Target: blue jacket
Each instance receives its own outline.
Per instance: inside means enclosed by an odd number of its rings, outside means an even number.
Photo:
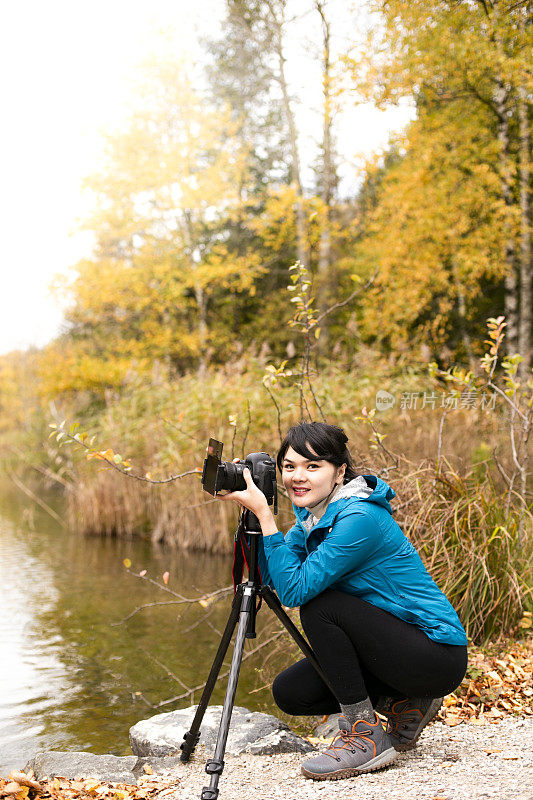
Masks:
[[[467,644],[467,637],[455,610],[427,572],[416,550],[393,518],[389,502],[396,494],[383,480],[374,476],[360,476],[342,487],[327,507],[322,518],[313,526],[311,516],[307,509],[293,506],[296,516],[296,523],[285,536],[280,532],[262,538],[259,550],[259,565],[263,581],[274,587],[282,604],[288,607],[296,607],[304,604],[325,590],[331,588],[355,595],[422,629],[429,638],[439,642],[458,645]]]

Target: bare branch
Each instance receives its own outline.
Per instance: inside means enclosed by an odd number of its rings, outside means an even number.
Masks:
[[[189,687],[162,662],[150,652],[143,648],[141,649],[148,657],[162,669],[166,672],[167,675],[171,677],[184,689],[190,692],[191,691]]]
[[[344,306],[359,294],[368,288],[374,281],[379,271],[379,267],[364,285],[357,288],[345,299],[336,303],[324,311],[317,319],[315,325],[319,325],[320,321],[335,310]]]
[[[242,444],[242,458],[244,461],[245,455],[245,447],[247,439],[251,424],[251,420],[250,403],[247,399],[247,415],[248,419],[247,421],[247,425],[243,439]]]
[[[509,487],[512,485],[511,479],[509,477],[505,472],[499,460],[496,455],[496,447],[493,447],[492,452],[493,459],[496,466],[501,475],[505,482]]]
[[[66,529],[67,526],[58,514],[40,498],[36,495],[11,472],[7,471],[8,476],[18,488],[22,491],[44,510],[64,528]]]
[[[508,395],[495,384],[490,379],[486,384],[504,398],[507,403],[517,412],[524,422],[527,422],[527,418],[521,411],[518,407],[511,399]]]
[[[178,696],[173,697],[160,702],[153,707],[155,708],[160,708],[183,699],[190,697],[194,692],[202,690],[205,686],[205,682],[192,688],[186,692]],[[278,632],[268,639],[262,642],[253,649],[243,653],[242,662],[243,662],[272,642],[280,638],[283,634],[284,630]],[[221,680],[229,675],[230,669],[227,669],[224,673],[220,673],[217,680]]]
[[[281,411],[273,393],[272,392],[269,386],[264,383],[265,388],[269,394],[274,405],[276,409],[277,415],[277,424],[280,443],[281,446],[283,439],[281,428]]]
[[[202,470],[199,468],[195,468],[176,475],[172,475],[164,479],[155,479],[144,476],[134,474],[127,470],[123,469],[113,461],[99,452],[95,457],[99,460],[106,462],[112,468],[124,476],[143,482],[151,484],[166,484],[193,474],[201,474]],[[71,441],[81,446],[91,453],[96,453],[93,449],[79,438],[64,430],[57,429],[57,433],[62,434]]]
[[[193,440],[202,444],[201,440],[195,436],[187,432],[180,428],[174,423],[164,417],[160,416],[159,415],[159,419],[169,426],[174,428],[180,433],[185,436]]]

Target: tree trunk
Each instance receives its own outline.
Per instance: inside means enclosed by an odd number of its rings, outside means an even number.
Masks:
[[[509,150],[509,121],[508,102],[509,92],[501,80],[499,80],[494,99],[498,122],[498,133],[501,189],[506,209],[504,255],[506,269],[504,282],[505,290],[504,311],[507,323],[506,336],[506,350],[508,354],[515,353],[518,345],[518,286],[515,262],[515,246],[512,229],[511,215],[513,203],[511,181],[511,174]]]
[[[530,143],[529,110],[526,90],[522,83],[519,88],[519,100],[518,104],[520,151],[519,157],[520,211],[521,226],[520,235],[520,304],[519,327],[519,345],[518,349],[523,359],[519,369],[519,376],[526,381],[531,369],[532,297],[531,228],[530,181]]]
[[[323,138],[322,147],[323,153],[321,198],[323,203],[322,218],[319,247],[318,272],[318,309],[320,314],[324,313],[328,305],[328,290],[330,281],[331,253],[331,205],[334,181],[333,168],[332,139],[332,114],[330,36],[330,25],[325,15],[323,2],[316,0],[316,7],[322,21],[323,43],[323,51],[322,72],[324,102],[323,115]],[[323,322],[322,345],[327,344],[327,318]]]
[[[283,53],[283,17],[278,15],[271,2],[266,1],[270,12],[270,18],[274,31],[275,48],[278,59],[278,73],[276,77],[282,93],[284,110],[289,131],[289,138],[292,164],[291,175],[291,182],[296,191],[296,201],[295,205],[297,240],[297,258],[304,266],[309,266],[307,226],[301,177],[301,170],[297,136],[297,131],[285,74],[285,64],[286,60]],[[280,14],[282,15],[284,10],[284,2],[281,2]]]
[[[207,307],[205,293],[202,286],[197,282],[194,288],[194,292],[198,308],[198,327],[199,345],[200,351],[198,367],[198,373],[200,377],[204,376],[207,369]]]
[[[195,280],[193,285],[193,289],[198,311],[198,320],[197,325],[199,349],[198,370],[198,374],[201,378],[205,375],[207,368],[207,302],[204,290],[199,281]],[[184,230],[187,254],[189,259],[190,268],[193,275],[197,272],[197,264],[195,258],[193,243],[191,213],[187,210],[183,212],[184,214]]]
[[[461,282],[458,269],[455,261],[452,267],[453,279],[457,301],[457,307],[459,319],[460,336],[468,359],[470,369],[473,370],[475,367],[476,360],[473,352],[471,339],[467,330],[466,307],[466,302],[464,288]]]

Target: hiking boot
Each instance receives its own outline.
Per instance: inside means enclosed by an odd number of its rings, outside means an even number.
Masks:
[[[316,780],[337,780],[376,770],[386,766],[393,762],[397,756],[393,743],[385,731],[377,715],[375,715],[375,723],[370,723],[365,719],[358,720],[352,727],[346,717],[341,716],[338,721],[340,731],[333,740],[329,748],[318,756],[303,762],[301,771],[304,776]]]
[[[394,701],[382,712],[388,719],[387,732],[396,750],[402,752],[414,748],[423,729],[437,714],[443,702],[443,698],[406,698]]]

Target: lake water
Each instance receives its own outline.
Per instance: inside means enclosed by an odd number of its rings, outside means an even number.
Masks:
[[[122,624],[116,624],[140,605],[172,599],[152,585],[127,573],[122,560],[129,558],[136,573],[146,568],[148,575],[159,581],[166,570],[170,573],[169,587],[190,598],[231,584],[231,558],[154,549],[146,542],[81,537],[67,531],[23,496],[15,500],[10,496],[0,500],[0,776],[23,766],[36,751],[48,749],[76,750],[129,755],[128,728],[142,718],[198,703],[199,695],[156,708],[148,707],[143,697],[153,706],[184,692],[176,678],[191,688],[206,680],[231,606],[231,595],[207,610],[199,604],[156,606],[141,611]],[[272,654],[270,645],[243,664],[235,703],[256,710],[275,710],[268,685],[278,663],[287,665],[287,656]],[[268,609],[258,617],[258,639],[247,641],[248,650],[273,634],[280,627]],[[219,679],[210,703],[223,703],[226,682]],[[186,632],[211,610],[210,618]],[[232,647],[225,658],[229,667]]]

